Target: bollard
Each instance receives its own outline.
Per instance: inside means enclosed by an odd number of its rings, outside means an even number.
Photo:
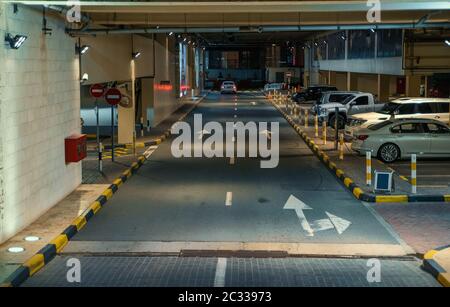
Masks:
[[[322,129],[323,145],[326,145],[327,143],[327,122],[324,120],[323,122]]]
[[[133,154],[136,155],[136,131],[133,131]]]
[[[314,119],[315,131],[315,137],[318,138],[319,136],[319,125],[318,114],[316,114]]]
[[[371,151],[367,151],[366,154],[366,185],[370,186],[372,183],[372,178],[371,163],[372,155]]]
[[[339,159],[342,160],[344,159],[344,134],[342,133],[340,133],[339,138],[339,142],[340,146],[339,149]]]
[[[103,164],[102,160],[103,156],[103,146],[102,142],[100,142],[98,148],[98,153],[99,157],[98,155],[99,162],[98,164],[99,172],[102,172],[103,168]]]
[[[144,135],[144,120],[142,116],[140,119],[140,127],[141,137],[145,136]]]
[[[411,177],[412,193],[415,194],[417,193],[417,156],[416,154],[412,154],[411,157]]]
[[[309,110],[307,109],[305,109],[305,128],[308,128],[309,114]]]

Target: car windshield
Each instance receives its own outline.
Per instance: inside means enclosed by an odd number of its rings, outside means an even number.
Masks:
[[[400,106],[400,104],[396,103],[388,103],[384,105],[382,109],[378,111],[378,113],[387,114],[394,114],[394,113]]]
[[[355,96],[353,95],[351,95],[349,96],[342,101],[342,104],[346,104],[352,100]]]
[[[375,131],[387,126],[393,123],[392,121],[388,120],[384,121],[383,121],[379,123],[368,126],[367,128],[373,131]]]

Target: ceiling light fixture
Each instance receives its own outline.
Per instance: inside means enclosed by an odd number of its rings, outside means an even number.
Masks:
[[[448,39],[443,42],[448,46],[450,46],[450,40]]]
[[[13,253],[20,253],[25,251],[26,250],[22,247],[15,246],[13,247],[8,248],[8,252]]]
[[[138,52],[134,53],[133,51],[132,56],[133,60],[134,59],[138,58],[141,54],[141,52]]]

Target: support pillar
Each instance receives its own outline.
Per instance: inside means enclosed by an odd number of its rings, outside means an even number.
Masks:
[[[135,61],[131,60],[130,66],[131,84],[131,91],[130,95],[131,101],[129,107],[123,107],[119,105],[118,108],[118,143],[121,144],[133,143],[133,133],[135,130],[135,69]]]
[[[356,74],[355,73],[347,72],[347,90],[350,91],[357,91],[358,89],[358,79]]]
[[[336,80],[336,72],[334,71],[328,71],[328,85],[335,86],[336,86],[337,81]]]
[[[419,97],[420,95],[421,76],[419,75],[410,75],[406,76],[406,96],[409,97]]]
[[[381,102],[387,102],[389,98],[390,82],[390,76],[388,75],[378,74],[378,88],[377,92],[378,100]]]

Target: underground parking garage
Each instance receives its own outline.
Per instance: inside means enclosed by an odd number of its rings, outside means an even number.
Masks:
[[[4,1],[0,3],[0,34],[4,39],[0,52],[0,284],[6,287],[125,287],[174,287],[173,300],[188,300],[196,295],[177,296],[186,287],[373,287],[449,287],[450,165],[450,7],[447,1],[412,0],[372,1],[79,1]],[[257,300],[276,299],[276,292],[269,292]]]

